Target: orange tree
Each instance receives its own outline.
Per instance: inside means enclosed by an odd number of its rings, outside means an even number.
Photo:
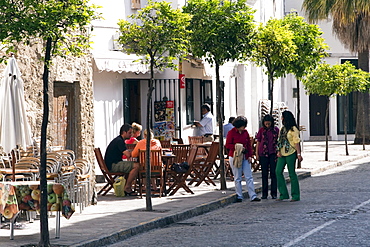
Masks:
[[[42,39],[45,53],[43,57],[44,67],[42,81],[43,79],[43,116],[41,130],[41,142],[40,149],[41,155],[40,178],[41,201],[40,206],[40,239],[39,246],[50,246],[50,242],[48,226],[47,203],[46,155],[46,139],[49,114],[49,70],[53,56],[78,56],[83,54],[89,46],[89,39],[88,30],[90,22],[99,16],[95,12],[96,6],[88,4],[88,0],[29,0],[25,1],[3,0],[0,12],[0,20],[2,24],[0,31],[0,38],[4,48],[11,50],[20,41],[26,44],[33,39]]]
[[[317,69],[312,71],[303,81],[305,88],[309,94],[315,94],[325,96],[327,100],[325,119],[325,130],[326,144],[325,161],[328,161],[328,118],[330,98],[335,95],[346,95],[351,92],[360,91],[368,91],[369,87],[369,73],[363,71],[359,69],[356,69],[353,65],[348,62],[338,65],[320,64]],[[348,156],[348,151],[347,142],[346,143],[346,153]]]
[[[150,133],[152,98],[152,93],[154,89],[154,69],[161,70],[168,68],[177,68],[176,59],[187,55],[188,42],[187,38],[190,32],[186,28],[191,17],[179,9],[172,9],[169,2],[155,2],[149,1],[148,5],[136,14],[129,16],[129,20],[121,20],[118,24],[120,27],[120,34],[119,41],[123,46],[123,51],[143,56],[140,62],[150,65],[150,79],[147,97],[147,118],[146,125],[147,133]],[[150,178],[150,134],[148,134],[146,145],[146,177]],[[146,210],[151,212],[152,208],[150,189],[150,179],[146,179]]]
[[[253,21],[253,15],[254,11],[248,6],[244,0],[231,1],[213,0],[189,0],[183,10],[192,15],[192,19],[188,28],[191,32],[190,37],[190,49],[192,54],[199,58],[204,57],[204,59],[215,66],[216,78],[217,106],[217,120],[219,128],[220,161],[221,189],[226,189],[224,162],[223,125],[223,99],[224,85],[220,81],[219,69],[225,62],[236,60],[244,60],[249,57],[253,48],[253,44],[252,39],[255,34],[255,27]]]

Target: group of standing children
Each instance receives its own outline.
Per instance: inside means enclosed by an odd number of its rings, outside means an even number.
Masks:
[[[248,131],[246,130],[247,122],[247,118],[243,116],[237,116],[232,123],[234,127],[227,133],[226,142],[225,146],[228,151],[229,161],[234,175],[235,189],[237,197],[235,202],[240,202],[243,200],[242,187],[242,175],[244,174],[249,196],[251,201],[258,201],[268,198],[268,181],[269,175],[271,180],[271,198],[280,201],[290,198],[287,188],[283,173],[286,164],[287,165],[291,184],[291,202],[300,201],[300,193],[298,179],[295,169],[295,163],[297,158],[300,162],[303,160],[301,153],[299,131],[293,114],[289,111],[282,112],[282,126],[280,130],[274,126],[274,118],[270,115],[264,116],[261,127],[256,136],[257,141],[256,152],[256,158],[260,163],[262,171],[262,199],[258,198],[255,192],[251,168],[251,160],[253,152]],[[277,193],[279,191],[279,198]]]

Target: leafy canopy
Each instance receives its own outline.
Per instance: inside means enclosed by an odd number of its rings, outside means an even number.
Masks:
[[[91,21],[101,17],[95,11],[98,7],[94,5],[89,5],[87,0],[26,0],[22,1],[6,0],[1,0],[2,6],[2,10],[0,10],[0,20],[2,24],[0,31],[0,38],[2,43],[11,48],[12,43],[22,41],[29,43],[31,38],[40,38],[46,41],[49,37],[53,41],[52,54],[61,56],[72,55],[81,55],[85,49],[89,47],[89,43],[88,26]]]
[[[309,94],[316,94],[324,96],[342,95],[346,95],[350,93],[355,91],[359,91],[363,92],[369,90],[370,78],[369,73],[364,71],[360,69],[356,69],[352,64],[347,61],[346,63],[337,65],[330,65],[325,63],[318,66],[316,70],[312,71],[303,81],[305,88]]]
[[[270,19],[265,25],[261,24],[260,25],[255,39],[256,47],[252,55],[252,60],[259,66],[265,66],[267,70],[264,72],[272,78],[277,78],[285,75],[291,71],[291,63],[297,59],[297,46],[294,42],[294,32],[290,28],[289,24],[280,19]]]
[[[300,79],[311,70],[313,69],[320,63],[321,59],[327,56],[326,49],[327,51],[328,47],[321,35],[323,34],[318,25],[310,24],[304,21],[304,18],[293,13],[292,13],[285,16],[282,21],[282,25],[288,27],[293,33],[293,41],[296,46],[297,50],[296,51],[297,55],[293,61],[291,61],[291,73],[295,74],[298,79]]]
[[[217,62],[220,66],[229,60],[243,59],[250,55],[253,46],[252,39],[255,34],[255,26],[253,22],[253,16],[254,10],[247,6],[244,0],[232,1],[210,0],[189,0],[184,8],[184,11],[193,15],[188,29],[193,31],[190,35],[190,45],[192,54],[197,57],[205,57],[208,62],[213,63]]]
[[[119,41],[123,46],[123,50],[128,53],[132,53],[145,56],[143,63],[149,64],[151,60],[154,62],[155,68],[161,70],[168,67],[175,68],[176,66],[173,62],[176,58],[181,57],[187,54],[188,42],[187,38],[190,33],[186,28],[191,18],[189,14],[184,13],[179,9],[172,9],[169,2],[157,2],[149,1],[148,5],[136,14],[129,16],[129,20],[120,20],[118,24],[120,28],[121,35],[120,33]]]

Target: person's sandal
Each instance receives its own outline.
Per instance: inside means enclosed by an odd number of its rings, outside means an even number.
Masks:
[[[128,192],[124,191],[126,197],[127,196],[137,196],[137,193],[134,191]]]

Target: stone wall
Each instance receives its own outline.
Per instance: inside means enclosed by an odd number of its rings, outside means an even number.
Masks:
[[[50,108],[48,130],[47,140],[52,145],[53,141],[50,134],[53,130],[53,99],[53,86],[56,81],[68,83],[79,82],[79,91],[77,96],[80,103],[80,112],[75,116],[78,122],[79,129],[74,139],[76,143],[76,149],[77,158],[83,158],[89,160],[91,164],[94,164],[94,154],[93,150],[94,144],[94,134],[93,93],[92,70],[92,59],[90,54],[79,58],[74,57],[62,58],[58,57],[53,59],[53,64],[50,69],[49,80],[49,96]],[[27,105],[26,107],[28,118],[34,138],[39,138],[41,134],[41,126],[43,114],[43,84],[42,77],[44,68],[43,59],[44,50],[41,43],[35,43],[29,46],[24,46],[20,45],[15,55],[24,82],[25,98]],[[6,64],[0,64],[1,71],[5,68]]]

